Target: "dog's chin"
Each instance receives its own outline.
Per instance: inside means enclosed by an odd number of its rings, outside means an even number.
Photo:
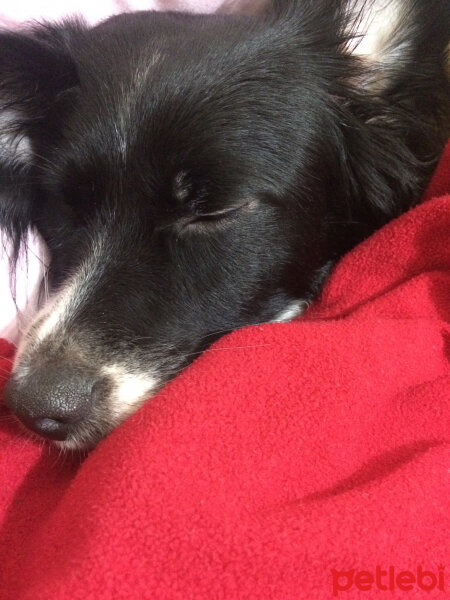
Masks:
[[[41,440],[54,446],[64,452],[72,452],[87,453],[93,450],[103,438],[104,438],[118,426],[116,425],[112,425],[106,429],[100,431],[98,427],[88,422],[87,424],[79,427],[68,435],[65,440],[50,440],[41,436],[39,436]]]
[[[16,417],[14,420],[21,431],[24,438],[27,438],[37,443],[41,446],[52,446],[58,449],[63,453],[79,453],[83,455],[94,449],[102,439],[114,430],[120,423],[113,423],[101,425],[92,421],[86,421],[85,423],[74,426],[72,431],[63,439],[54,439],[36,432],[31,429]]]
[[[127,410],[120,414],[113,414],[105,411],[102,415],[98,414],[92,417],[86,417],[83,421],[74,424],[68,432],[64,439],[52,439],[42,436],[38,436],[42,439],[54,445],[64,451],[69,451],[88,452],[92,450],[97,446],[99,442],[120,426],[126,419],[136,412],[145,403],[148,398],[143,398],[140,402],[135,404],[132,410]]]
[[[96,447],[100,441],[120,425],[124,421],[126,417],[121,420],[100,422],[87,419],[81,423],[74,424],[69,432],[65,435],[64,439],[58,439],[38,433],[29,428],[18,419],[16,419],[25,436],[41,444],[48,444],[54,446],[64,452],[73,452],[87,453]]]

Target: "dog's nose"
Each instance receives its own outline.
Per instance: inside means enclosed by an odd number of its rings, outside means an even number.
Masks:
[[[73,425],[83,420],[91,411],[93,395],[96,379],[94,375],[85,371],[76,370],[70,366],[55,365],[41,370],[37,373],[25,377],[13,376],[7,385],[4,394],[6,403],[24,425],[42,436],[55,440],[65,440],[68,436]]]

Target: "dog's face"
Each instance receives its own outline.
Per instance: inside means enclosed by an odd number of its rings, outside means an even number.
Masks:
[[[311,159],[316,128],[310,117],[316,99],[309,89],[299,95],[298,80],[279,71],[289,56],[289,48],[279,49],[279,57],[262,41],[263,31],[257,29],[250,35],[245,21],[144,14],[113,19],[95,30],[73,33],[76,80],[50,100],[52,107],[21,144],[16,161],[35,160],[29,168],[33,178],[32,221],[48,245],[51,260],[46,284],[49,294],[24,338],[7,395],[10,405],[28,427],[71,448],[92,444],[121,421],[223,333],[248,324],[289,319],[300,313],[324,260],[319,201],[307,211],[299,200],[299,186],[308,202],[313,178],[298,167]],[[8,112],[10,120],[33,117],[26,108]]]
[[[438,106],[436,75],[427,58],[412,87],[391,85],[369,59],[366,73],[345,38],[350,12],[346,3],[333,0],[300,3],[283,0],[266,17],[211,16],[141,13],[119,16],[91,29],[75,23],[40,27],[27,34],[0,33],[0,166],[1,184],[0,221],[17,242],[30,225],[39,231],[49,248],[50,260],[41,309],[22,340],[6,396],[11,409],[31,429],[70,448],[88,448],[116,426],[223,333],[249,324],[288,320],[299,314],[317,291],[332,263],[348,248],[419,197],[426,174],[407,142],[416,136],[430,166],[426,141],[431,139],[429,115],[413,122],[415,91],[425,85],[430,116]],[[410,51],[400,35],[398,47],[389,42],[384,60],[381,44],[372,44],[392,75],[398,52]],[[403,87],[400,112],[391,96]],[[361,3],[354,6],[378,8],[377,2]]]

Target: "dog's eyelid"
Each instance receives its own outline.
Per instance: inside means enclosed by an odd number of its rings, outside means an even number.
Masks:
[[[251,199],[249,201],[212,212],[207,212],[199,214],[184,224],[183,228],[198,227],[207,227],[210,225],[224,225],[233,221],[235,216],[242,212],[247,213],[253,212],[260,203],[257,199]]]
[[[251,199],[251,200],[231,206],[209,213],[205,213],[205,217],[218,217],[236,212],[243,210],[250,212],[256,209],[258,203],[258,199]]]

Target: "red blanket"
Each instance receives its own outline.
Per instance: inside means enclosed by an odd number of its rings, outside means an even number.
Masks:
[[[82,461],[59,453],[24,436],[4,409],[0,417],[0,600],[276,599],[389,598],[450,597],[450,194],[450,144],[422,205],[382,229],[340,261],[319,302],[305,317],[292,323],[246,328],[222,339]],[[14,348],[2,343],[0,373],[7,375]]]

